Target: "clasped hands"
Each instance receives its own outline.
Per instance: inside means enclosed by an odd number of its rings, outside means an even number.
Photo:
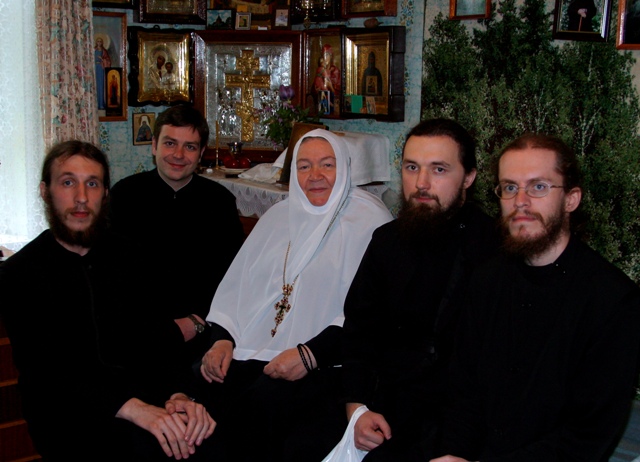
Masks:
[[[203,378],[210,383],[213,382],[223,383],[226,376],[233,357],[233,343],[228,340],[217,340],[203,357],[200,370]],[[297,348],[290,348],[282,352],[272,359],[264,368],[264,373],[274,379],[282,379],[292,381],[299,380],[308,374],[305,368]],[[309,349],[310,358],[312,365],[316,364],[315,358]]]
[[[125,419],[146,430],[154,435],[168,457],[173,457],[177,460],[188,457],[196,452],[196,446],[200,446],[204,440],[213,434],[216,424],[203,405],[193,401],[183,393],[175,393],[165,403],[165,409],[148,404],[136,398],[131,398],[119,410],[116,417]]]

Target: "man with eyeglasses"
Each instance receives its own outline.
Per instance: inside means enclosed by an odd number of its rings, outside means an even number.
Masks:
[[[583,195],[576,156],[561,140],[550,136],[529,134],[510,143],[499,157],[497,194],[500,199],[506,252],[475,273],[470,285],[452,364],[449,388],[451,397],[445,423],[442,454],[452,454],[431,461],[460,462],[467,461],[498,462],[608,461],[624,429],[637,380],[640,339],[640,290],[629,278],[577,238],[575,218]]]

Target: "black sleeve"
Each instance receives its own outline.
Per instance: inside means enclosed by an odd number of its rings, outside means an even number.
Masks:
[[[216,323],[207,323],[211,326],[209,341],[209,347],[211,347],[216,341],[221,340],[228,340],[232,342],[234,349],[236,345],[234,340],[230,333],[223,327]]]
[[[329,367],[342,364],[342,328],[331,324],[315,337],[306,342],[306,344],[312,352],[319,368]]]
[[[378,270],[381,266],[376,255],[376,233],[366,251],[346,297],[345,306],[345,320],[343,330],[344,353],[343,368],[345,398],[347,402],[370,403],[375,390],[377,377],[376,349],[380,338],[380,326],[385,326],[384,311],[384,298],[381,292],[385,285]]]

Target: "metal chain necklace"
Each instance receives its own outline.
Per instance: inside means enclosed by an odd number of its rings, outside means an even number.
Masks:
[[[286,284],[286,270],[289,252],[290,251],[291,241],[289,241],[285,256],[283,271],[283,276],[282,297],[279,301],[275,303],[274,307],[277,312],[275,318],[275,326],[271,331],[271,336],[274,337],[277,332],[278,326],[283,322],[285,314],[291,310],[291,306],[288,299],[291,294],[300,274],[298,273],[291,284]],[[335,221],[338,215],[345,204],[348,197],[347,196],[333,216],[320,242],[322,242]]]

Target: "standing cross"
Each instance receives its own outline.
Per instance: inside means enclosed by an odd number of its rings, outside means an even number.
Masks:
[[[254,57],[254,50],[242,50],[240,56],[236,62],[236,69],[240,71],[240,74],[225,74],[225,86],[230,87],[237,87],[241,88],[241,102],[237,107],[236,112],[240,118],[241,122],[241,140],[244,142],[249,142],[254,140],[254,114],[253,116],[254,95],[253,90],[256,88],[270,88],[270,75],[254,75],[253,72],[259,69],[259,58]]]

